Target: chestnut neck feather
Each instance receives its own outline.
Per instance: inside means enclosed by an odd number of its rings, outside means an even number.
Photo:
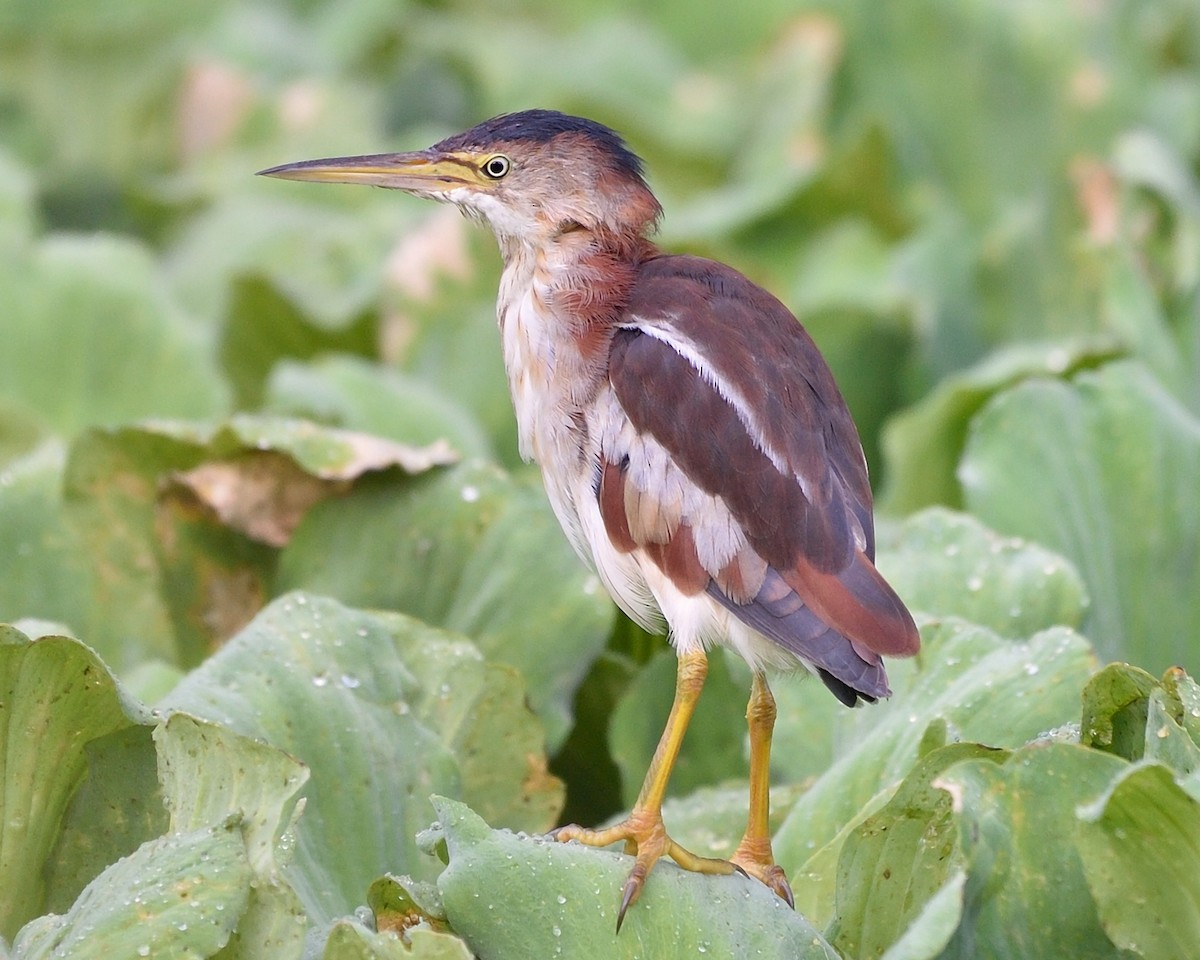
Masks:
[[[578,432],[584,429],[584,413],[605,381],[613,332],[623,316],[642,263],[658,254],[654,245],[639,234],[614,234],[579,227],[546,235],[549,241],[535,245],[521,238],[499,238],[504,261],[497,308],[507,374],[517,416],[521,456],[544,464],[564,465],[576,461],[587,447],[579,441]]]

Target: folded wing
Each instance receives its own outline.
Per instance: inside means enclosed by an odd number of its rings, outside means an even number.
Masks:
[[[685,595],[706,593],[755,630],[814,666],[839,699],[849,704],[889,693],[880,656],[915,653],[920,640],[908,610],[875,569],[871,493],[857,432],[828,368],[803,328],[780,302],[725,266],[693,257],[661,257],[646,264],[611,348],[609,378],[621,428],[604,438],[596,491],[605,527],[618,550],[643,550]],[[669,316],[654,304],[673,304]]]

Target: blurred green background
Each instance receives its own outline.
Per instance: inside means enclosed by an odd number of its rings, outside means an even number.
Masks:
[[[420,147],[493,114],[536,106],[583,114],[618,128],[643,157],[665,210],[661,244],[726,260],[784,298],[809,328],[831,362],[860,426],[883,517],[899,519],[929,504],[968,510],[1001,534],[1037,540],[1074,562],[1091,598],[1083,628],[1104,658],[1130,658],[1156,672],[1177,661],[1196,670],[1200,577],[1200,7],[1192,0],[931,0],[722,3],[313,1],[309,2],[4,0],[0,23],[0,617],[41,616],[77,627],[114,662],[136,665],[144,653],[120,654],[127,626],[108,639],[96,623],[113,613],[94,539],[67,515],[97,489],[78,445],[89,429],[165,417],[217,422],[236,411],[276,412],[421,443],[445,436],[458,451],[525,473],[517,457],[492,311],[499,260],[490,238],[446,210],[393,194],[262,181],[253,171],[289,160]],[[149,644],[154,655],[189,667],[228,632],[208,624],[199,647]],[[608,647],[644,659],[642,640],[618,623]],[[179,465],[159,450],[146,491]],[[121,526],[102,509],[90,528]]]
[[[40,957],[70,933],[96,955],[123,955],[95,931],[98,916],[147,951],[149,933],[207,956],[295,956],[337,919],[368,897],[378,919],[385,871],[440,882],[455,926],[476,952],[503,955],[471,911],[508,924],[524,957],[530,930],[577,937],[571,956],[595,957],[611,904],[589,879],[577,894],[550,871],[518,881],[462,849],[487,831],[454,804],[441,803],[442,840],[460,845],[445,874],[427,825],[434,791],[462,799],[494,825],[538,832],[566,819],[594,823],[632,803],[671,699],[672,653],[624,620],[569,551],[530,467],[519,462],[493,311],[500,263],[492,238],[450,210],[387,192],[262,180],[254,171],[298,159],[419,148],[498,113],[540,106],[591,116],[626,135],[664,206],[662,246],[724,259],[779,295],[806,324],[831,363],[859,425],[878,499],[880,566],[921,619],[923,655],[889,665],[895,698],[870,710],[844,711],[816,684],[781,680],[773,768],[776,853],[793,878],[801,914],[736,914],[778,951],[784,925],[819,949],[807,916],[848,956],[917,956],[906,929],[931,937],[922,956],[954,956],[1036,940],[1044,956],[1111,956],[1137,942],[1195,942],[1186,881],[1194,875],[1200,699],[1190,679],[1101,663],[1200,669],[1200,5],[1194,0],[870,0],[407,2],[400,0],[0,0],[0,619],[21,622],[0,630],[0,848],[0,936]],[[693,848],[720,854],[745,822],[745,668],[715,655],[705,696],[672,779],[671,829]],[[251,872],[232,882],[222,935],[130,908],[129,877],[191,877],[175,858],[181,832],[239,862],[248,855],[226,826],[262,807]],[[638,904],[620,949],[636,950],[639,923],[669,939],[726,920],[706,904],[684,910],[663,885],[665,909]],[[911,838],[895,874],[921,880],[901,898],[854,880],[898,834]],[[467,956],[465,943],[426,928],[433,942],[422,956]],[[1136,761],[1167,758],[1185,786]],[[693,892],[708,879],[657,869]],[[498,876],[508,898],[489,916]]]

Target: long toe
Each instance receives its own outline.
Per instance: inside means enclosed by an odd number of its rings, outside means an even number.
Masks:
[[[794,909],[794,897],[783,868],[767,859],[750,855],[739,849],[730,860],[740,870],[763,883]]]
[[[589,846],[605,846],[624,841],[626,852],[635,855],[635,863],[623,887],[616,926],[619,931],[628,910],[639,897],[646,880],[657,862],[665,856],[673,860],[681,867],[691,871],[709,874],[730,874],[737,868],[729,861],[703,857],[693,853],[672,840],[667,833],[660,812],[646,809],[634,809],[628,818],[610,827],[602,829],[588,829],[575,825],[568,825],[554,831],[550,836],[561,842],[574,840]]]

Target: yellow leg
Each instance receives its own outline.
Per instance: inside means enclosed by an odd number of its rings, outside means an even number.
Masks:
[[[753,677],[752,689],[747,711],[750,742],[750,805],[746,831],[731,861],[747,873],[763,882],[790,905],[794,907],[793,896],[783,869],[774,863],[769,829],[769,764],[771,743],[776,714],[776,704],[762,673],[756,672]]]
[[[627,852],[636,855],[635,864],[624,886],[617,922],[618,931],[627,910],[635,902],[648,875],[656,862],[664,856],[669,856],[685,869],[708,874],[730,874],[736,868],[728,861],[701,857],[683,848],[667,835],[660,811],[670,777],[707,674],[707,659],[703,652],[682,655],[678,662],[675,697],[671,711],[633,809],[627,819],[607,829],[591,830],[574,825],[565,826],[554,833],[557,840],[577,840],[590,846],[604,846],[624,840]]]

